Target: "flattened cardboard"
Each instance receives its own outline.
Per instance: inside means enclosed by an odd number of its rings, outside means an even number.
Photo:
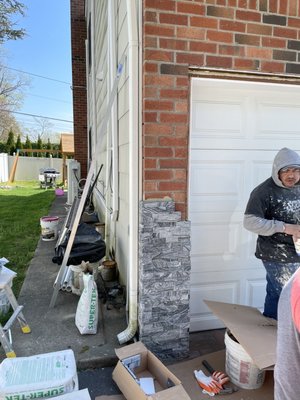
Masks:
[[[112,377],[127,400],[191,400],[187,394],[180,381],[155,355],[144,346],[142,342],[137,342],[122,348],[116,349],[116,353],[119,358],[119,360],[113,372]],[[156,393],[151,395],[146,395],[139,385],[121,361],[129,357],[133,357],[141,354],[141,365],[137,367],[133,371],[137,378],[144,377],[154,377]],[[171,381],[175,385],[171,387],[167,387],[167,382]]]
[[[252,307],[235,304],[224,303],[205,300],[204,301],[210,309],[219,319],[223,321],[225,325],[230,330],[241,345],[250,356],[255,364],[261,369],[272,369],[275,364],[276,354],[277,321],[270,318],[264,317],[258,309]]]
[[[202,364],[203,359],[208,361],[215,370],[220,371],[225,371],[225,350],[224,350],[198,357],[188,361],[183,361],[169,366],[169,368],[181,381],[184,388],[192,400],[208,400],[212,397],[206,394],[202,394],[202,390],[194,377],[193,371],[201,369],[206,375],[210,375]],[[227,394],[223,395],[219,394],[213,398],[217,400],[274,400],[274,390],[273,371],[266,371],[266,376],[265,381],[261,388],[253,390],[250,390],[238,388],[238,391],[231,394]]]

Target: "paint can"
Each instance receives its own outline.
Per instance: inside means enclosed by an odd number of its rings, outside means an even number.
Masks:
[[[40,218],[42,240],[47,241],[52,241],[57,239],[58,233],[58,227],[59,217],[55,216],[45,216]]]
[[[232,383],[236,384],[239,387],[245,389],[257,389],[261,387],[264,382],[265,378],[265,371],[258,368],[253,362],[253,361],[249,355],[239,343],[233,335],[227,330],[225,334],[226,357],[225,368],[226,372],[230,379]]]

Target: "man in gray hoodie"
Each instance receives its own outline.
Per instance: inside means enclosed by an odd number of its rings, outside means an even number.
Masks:
[[[252,191],[245,211],[244,220],[244,227],[251,232],[258,234],[255,256],[261,260],[266,270],[267,287],[264,308],[264,315],[272,318],[277,319],[277,309],[279,297],[283,286],[300,266],[300,256],[296,252],[294,242],[300,238],[300,156],[294,151],[287,148],[283,148],[277,154],[274,159],[272,171],[272,176],[259,185]]]

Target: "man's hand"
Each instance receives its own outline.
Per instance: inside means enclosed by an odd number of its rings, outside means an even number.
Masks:
[[[295,241],[299,239],[300,239],[300,225],[294,224],[285,224],[285,229],[284,233],[288,234],[289,235],[293,236],[293,237]]]

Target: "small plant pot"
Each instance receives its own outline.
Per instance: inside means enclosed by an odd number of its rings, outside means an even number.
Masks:
[[[105,260],[107,261],[103,261],[101,266],[100,267],[100,272],[102,279],[106,282],[114,281],[117,280],[117,265],[116,261],[110,260]]]

